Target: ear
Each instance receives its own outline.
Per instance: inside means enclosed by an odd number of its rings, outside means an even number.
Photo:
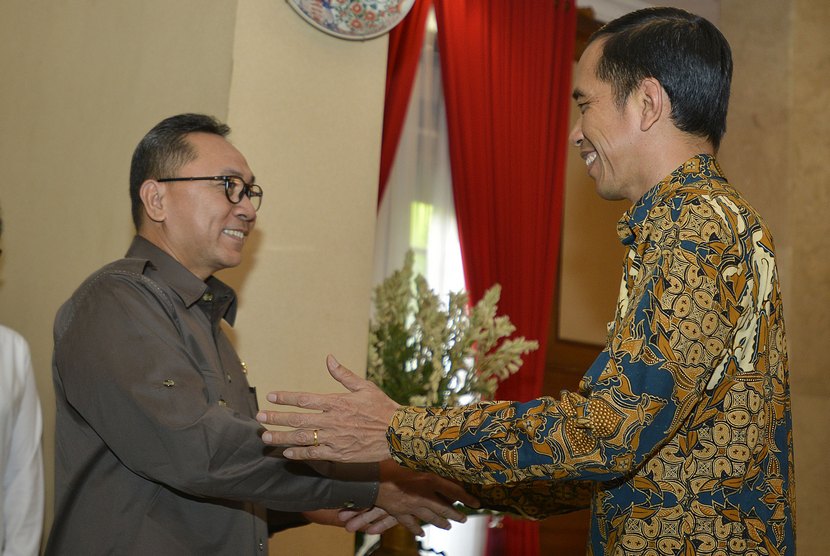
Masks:
[[[145,212],[150,220],[157,222],[162,222],[166,219],[165,206],[165,189],[164,185],[154,180],[147,180],[140,186],[139,195],[144,207]]]
[[[641,123],[640,126],[641,131],[648,131],[664,114],[668,114],[669,104],[667,95],[661,84],[655,78],[646,78],[640,84],[638,90]]]

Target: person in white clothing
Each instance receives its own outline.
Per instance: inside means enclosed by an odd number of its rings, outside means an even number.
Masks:
[[[41,449],[42,421],[41,410],[33,372],[28,344],[20,334],[0,324],[0,506],[0,553],[4,556],[32,556],[38,554],[41,540],[44,502],[43,467]],[[2,220],[0,220],[0,235],[2,232]]]

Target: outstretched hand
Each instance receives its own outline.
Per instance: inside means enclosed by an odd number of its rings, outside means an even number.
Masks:
[[[327,358],[327,367],[331,375],[347,389],[348,393],[328,394],[277,391],[268,393],[267,399],[273,403],[321,411],[317,413],[262,411],[256,417],[262,423],[290,427],[295,430],[266,431],[262,438],[266,444],[285,446],[284,457],[297,460],[325,460],[354,463],[381,462],[381,474],[376,507],[363,511],[342,510],[338,517],[348,530],[379,533],[398,522],[414,533],[423,534],[421,523],[428,523],[448,530],[451,520],[462,522],[467,518],[452,505],[457,501],[478,508],[479,502],[459,485],[434,475],[406,470],[391,461],[386,432],[398,405],[372,383],[359,377],[338,363],[331,354]]]
[[[312,523],[341,527],[352,533],[359,531],[371,534],[379,534],[398,524],[398,520],[381,507],[374,506],[366,509],[354,510],[325,509],[302,512],[303,516]]]
[[[349,393],[333,394],[275,391],[267,395],[268,401],[277,404],[322,411],[318,413],[303,413],[270,411],[260,411],[256,419],[263,423],[294,428],[290,431],[266,431],[261,437],[266,444],[285,446],[284,456],[289,459],[302,460],[324,460],[355,463],[382,461],[391,458],[386,437],[387,430],[398,404],[385,395],[375,384],[359,377],[338,363],[330,354],[326,361],[328,370],[332,377],[348,389]]]
[[[456,501],[474,508],[481,506],[479,500],[465,491],[461,485],[435,475],[412,471],[399,466],[390,459],[380,464],[379,490],[374,507],[358,510],[321,510],[304,512],[305,517],[314,523],[341,526],[350,532],[362,531],[371,534],[379,534],[399,523],[415,535],[424,535],[422,525],[427,524],[444,529],[450,529],[451,521],[464,522],[467,518],[455,505]]]
[[[429,524],[444,529],[451,529],[450,521],[465,522],[467,517],[453,506],[456,501],[471,507],[479,507],[479,501],[463,489],[460,485],[432,474],[412,471],[399,466],[390,459],[380,464],[380,482],[375,511],[380,508],[389,514],[386,518],[373,512],[353,513],[341,511],[339,518],[347,522],[345,526],[350,532],[359,530],[374,534],[382,532],[396,522],[402,525],[415,534],[423,535],[421,524]]]

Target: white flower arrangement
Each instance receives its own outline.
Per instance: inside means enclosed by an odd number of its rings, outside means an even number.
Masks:
[[[421,275],[415,276],[413,289],[413,253],[408,251],[403,268],[395,272],[373,290],[374,315],[370,325],[367,377],[398,403],[416,406],[448,406],[493,398],[498,383],[517,371],[523,363],[522,356],[538,348],[538,343],[521,337],[507,339],[516,329],[507,316],[496,316],[501,287],[496,283],[473,308],[469,308],[469,295],[465,292],[450,293],[446,309]]]

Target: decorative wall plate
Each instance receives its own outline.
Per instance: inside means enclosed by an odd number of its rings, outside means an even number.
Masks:
[[[353,40],[368,40],[387,33],[403,19],[414,4],[415,0],[286,0],[289,4],[302,18],[315,27],[338,38]]]

